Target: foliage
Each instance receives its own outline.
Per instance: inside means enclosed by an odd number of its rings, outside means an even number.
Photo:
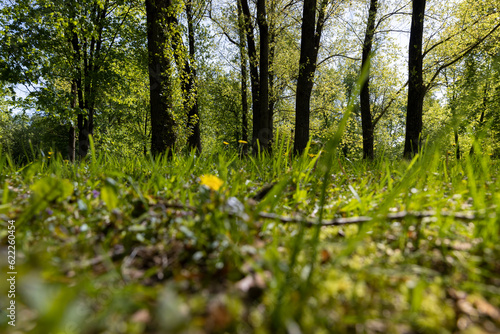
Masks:
[[[56,151],[66,158],[68,155],[67,138],[68,134],[68,128],[60,124],[56,118],[40,114],[34,114],[30,116],[24,113],[21,113],[13,116],[9,115],[6,122],[2,126],[2,131],[3,135],[0,139],[0,144],[5,152],[8,152],[13,160],[19,164],[24,164],[32,160],[40,154],[45,155],[51,151]]]

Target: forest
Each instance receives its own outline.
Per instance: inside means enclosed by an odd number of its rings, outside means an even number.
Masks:
[[[500,83],[500,0],[119,0],[1,0],[0,9],[0,274],[0,331],[8,333],[440,333],[500,333]]]

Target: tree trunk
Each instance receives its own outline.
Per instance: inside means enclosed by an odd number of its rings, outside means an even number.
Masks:
[[[94,125],[94,120],[96,80],[96,75],[99,70],[99,59],[102,43],[102,33],[108,7],[110,1],[105,1],[102,8],[96,2],[90,16],[91,21],[97,29],[97,35],[92,35],[89,44],[86,38],[80,39],[77,32],[76,27],[72,28],[73,34],[71,42],[74,53],[74,62],[76,69],[76,78],[75,80],[79,110],[77,117],[78,137],[78,153],[80,158],[84,158],[87,154],[90,146],[89,135],[93,135]]]
[[[80,158],[84,158],[87,155],[89,147],[88,131],[88,127],[86,125],[86,119],[84,113],[85,112],[84,99],[82,79],[81,58],[81,49],[78,35],[74,30],[71,42],[73,48],[74,56],[74,62],[76,69],[76,77],[73,82],[76,84],[76,92],[79,110],[77,117],[78,139],[78,154]]]
[[[145,140],[144,141],[144,145],[143,150],[144,156],[147,156],[147,144],[149,140],[148,127],[149,122],[148,117],[148,112],[145,113],[144,126],[144,136]]]
[[[190,133],[188,139],[188,145],[190,149],[196,149],[200,154],[202,150],[201,142],[200,123],[198,103],[198,91],[196,75],[196,69],[194,65],[195,55],[195,40],[193,23],[192,4],[192,0],[188,0],[186,3],[186,11],[188,26],[189,59],[185,61],[189,72],[189,89],[187,92],[192,99],[188,99],[190,106],[189,105],[188,120],[190,129]],[[191,66],[189,66],[189,61],[192,61]]]
[[[252,120],[252,144],[254,147],[258,139],[262,123],[261,118],[259,99],[259,92],[260,88],[259,85],[258,60],[253,31],[253,27],[251,21],[250,10],[248,4],[248,0],[238,0],[241,4],[244,22],[244,28],[246,33],[246,37],[248,49],[248,54],[250,74],[253,119]]]
[[[75,127],[71,123],[69,128],[68,135],[68,160],[72,162],[76,161],[75,160],[76,141],[75,134]],[[75,110],[77,103],[78,96],[77,93],[77,86],[76,79],[72,81],[71,91],[72,99],[70,105],[71,110]]]
[[[276,34],[276,30],[275,23],[270,17],[269,22],[269,69],[268,78],[269,88],[268,117],[268,124],[270,127],[270,137],[272,141],[274,138],[274,126],[273,122],[274,110],[276,102],[275,83],[275,60],[276,40],[275,42]],[[277,4],[273,1],[271,1],[271,11],[270,16],[275,18],[276,12],[275,6]]]
[[[310,108],[310,103],[314,77],[321,35],[325,20],[325,10],[328,0],[321,1],[317,23],[315,18],[316,14],[316,0],[304,0],[302,27],[301,28],[301,46],[299,64],[299,72],[296,91],[296,117],[294,145],[294,154],[301,154],[306,147],[309,140]]]
[[[409,47],[409,72],[408,95],[407,107],[406,128],[405,145],[403,154],[405,158],[410,158],[419,152],[422,128],[423,101],[426,93],[426,87],[423,82],[423,75],[422,71],[423,63],[422,45],[423,41],[424,17],[425,12],[426,0],[413,0],[412,19]]]
[[[148,57],[150,89],[150,106],[152,134],[151,141],[151,151],[154,156],[168,152],[170,157],[176,140],[175,127],[175,122],[172,113],[172,98],[173,92],[171,76],[171,65],[169,57],[164,51],[167,41],[167,34],[166,30],[171,20],[168,14],[168,10],[171,10],[172,0],[146,0],[146,13],[148,45]]]
[[[257,19],[260,35],[260,60],[259,73],[260,77],[259,88],[259,99],[260,127],[257,138],[262,149],[268,151],[271,149],[272,133],[272,120],[269,116],[269,29],[267,21],[266,6],[266,0],[257,0]]]
[[[363,158],[372,160],[374,157],[374,126],[372,119],[370,101],[370,92],[369,90],[371,54],[375,29],[375,19],[377,14],[378,4],[378,0],[370,0],[370,6],[368,20],[362,52],[362,62],[361,69],[367,71],[367,77],[361,88],[360,95],[360,105],[362,124],[363,146]]]
[[[245,54],[245,27],[243,15],[240,1],[237,2],[238,16],[238,22],[240,55],[241,75],[241,95],[242,115],[241,138],[244,141],[248,142],[248,100],[247,93],[248,95],[247,81],[248,75],[247,62],[247,58]],[[242,150],[246,153],[248,145],[244,145]]]

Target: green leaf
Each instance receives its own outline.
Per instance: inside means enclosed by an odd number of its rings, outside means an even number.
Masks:
[[[101,190],[101,199],[105,202],[108,209],[111,210],[115,209],[118,205],[118,189],[117,184],[115,180],[111,178],[106,178],[104,187]]]
[[[55,201],[59,201],[63,200],[69,196],[73,193],[73,186],[72,182],[66,179],[58,179],[51,176],[47,176],[35,182],[31,187],[35,199],[41,200],[49,202]]]

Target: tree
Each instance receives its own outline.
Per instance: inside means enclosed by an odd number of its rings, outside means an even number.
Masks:
[[[187,124],[188,137],[187,144],[190,149],[196,149],[199,153],[202,150],[200,128],[200,121],[198,103],[198,89],[197,76],[195,64],[196,53],[195,44],[195,24],[193,0],[185,0],[185,11],[187,19],[187,30],[188,50],[184,45],[178,20],[172,14],[171,37],[172,41],[173,53],[175,59],[179,70],[181,83],[181,90],[183,97],[183,105],[188,117]]]
[[[167,51],[168,40],[167,30],[171,25],[173,20],[173,16],[172,0],[146,0],[147,33],[148,43],[148,47],[150,94],[150,105],[152,134],[151,141],[151,151],[154,156],[168,152],[172,156],[176,139],[175,126],[175,121],[173,115],[172,94],[173,90],[171,58]]]
[[[241,80],[241,94],[242,116],[241,139],[244,141],[248,142],[248,98],[247,96],[248,92],[247,85],[248,75],[247,60],[245,44],[245,26],[243,14],[241,6],[241,2],[238,0],[237,2],[238,20],[238,30],[239,44],[240,58]],[[244,146],[246,152],[246,146]]]
[[[247,47],[249,62],[250,75],[251,91],[252,103],[253,119],[252,143],[254,147],[259,136],[262,122],[261,120],[262,116],[260,109],[260,84],[258,66],[257,48],[256,50],[253,28],[249,6],[247,0],[236,0],[241,2],[241,4],[244,27],[246,34]]]
[[[317,22],[316,19],[316,0],[304,0],[303,13],[301,32],[301,41],[299,65],[299,72],[297,81],[296,98],[296,116],[294,146],[294,153],[301,154],[304,150],[309,140],[310,114],[310,107],[311,95],[314,82],[314,77],[322,32],[326,18],[325,11],[328,0],[321,0]]]
[[[423,82],[423,59],[422,48],[425,10],[426,0],[413,0],[411,31],[409,45],[409,66],[408,95],[407,110],[405,138],[404,157],[408,158],[418,153],[420,146],[420,136],[422,129],[422,122],[423,102],[426,91],[426,87]]]
[[[259,96],[259,101],[260,123],[257,135],[257,139],[261,147],[266,150],[270,150],[273,133],[273,129],[272,116],[269,115],[269,28],[267,20],[266,7],[266,0],[257,0],[257,20],[259,28],[260,38],[260,60],[259,67],[260,71]]]
[[[189,128],[188,145],[191,149],[197,149],[198,153],[202,151],[201,141],[200,126],[198,107],[198,99],[196,75],[196,70],[194,65],[192,65],[189,77],[190,89],[193,101],[191,103],[188,114],[188,124]],[[192,0],[188,0],[186,3],[186,11],[188,26],[189,56],[190,60],[194,62],[196,53],[193,10]]]
[[[361,69],[364,69],[368,72],[366,80],[361,87],[360,96],[360,107],[362,123],[363,141],[363,158],[372,159],[374,158],[374,131],[370,103],[370,97],[369,84],[370,80],[369,71],[371,54],[375,29],[375,22],[378,6],[378,0],[371,0],[370,5],[368,19],[362,53],[362,60]]]
[[[115,4],[108,0],[100,1],[93,0],[76,2],[60,0],[54,2],[38,1],[29,2],[23,1],[12,2],[3,8],[1,15],[3,29],[2,44],[8,46],[2,50],[2,78],[14,84],[21,84],[31,88],[30,96],[36,99],[34,107],[39,107],[53,115],[57,115],[68,128],[68,136],[69,158],[74,157],[76,128],[78,131],[78,152],[80,157],[86,156],[89,148],[89,135],[93,135],[95,127],[94,120],[97,106],[101,98],[103,88],[117,77],[112,73],[118,54],[123,55],[128,47],[123,34],[130,23],[130,16],[137,13],[134,2],[122,2]]]
[[[260,43],[259,58],[257,54],[249,5],[247,0],[241,0],[241,5],[245,28],[248,47],[248,54],[250,65],[250,77],[252,94],[253,122],[252,143],[255,153],[259,147],[265,150],[270,150],[272,141],[273,129],[272,115],[269,115],[269,31],[266,10],[266,0],[257,0],[257,22],[259,29],[259,39]]]
[[[413,0],[412,21],[409,48],[409,75],[405,143],[403,155],[407,159],[416,154],[420,148],[422,127],[423,104],[425,96],[438,77],[444,70],[458,62],[478,47],[500,28],[498,21],[498,13],[490,8],[483,8],[479,5],[480,9],[471,18],[466,14],[466,19],[460,18],[437,42],[427,47],[422,53],[422,46],[426,0]],[[442,58],[432,59],[432,70],[427,70],[429,79],[424,84],[423,60],[438,49],[446,53]],[[463,10],[468,12],[474,9],[462,2]],[[452,42],[455,38],[460,41],[453,45]]]

